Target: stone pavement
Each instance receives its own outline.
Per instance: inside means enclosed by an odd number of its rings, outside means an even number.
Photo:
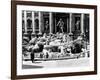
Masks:
[[[76,59],[78,58],[69,59],[55,60],[39,61],[34,61],[33,63],[30,61],[23,61],[23,63],[22,68],[25,69],[30,69],[43,68],[51,68],[58,67],[56,68],[61,67],[80,67],[89,66],[90,62],[89,63],[90,59],[91,58],[85,57],[84,58],[80,58]]]

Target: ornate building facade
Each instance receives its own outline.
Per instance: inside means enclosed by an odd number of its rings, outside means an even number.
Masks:
[[[69,34],[73,36],[73,40],[74,39],[78,38],[76,37],[80,35],[85,35],[85,36],[89,41],[89,14],[79,13],[64,13],[52,12],[48,12],[32,11],[24,11],[23,9],[22,14],[22,34],[23,32],[22,36],[24,37],[28,37],[30,39],[35,35],[41,35],[45,33],[47,34],[51,33],[49,34],[54,34],[60,31],[58,30],[60,29],[58,25],[57,25],[60,19],[62,19],[63,23],[64,23],[63,26],[63,32],[67,34]]]

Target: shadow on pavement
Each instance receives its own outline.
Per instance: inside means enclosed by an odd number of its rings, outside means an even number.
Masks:
[[[43,68],[43,66],[39,66],[33,65],[24,65],[23,63],[22,68],[23,69],[34,69],[39,68]]]

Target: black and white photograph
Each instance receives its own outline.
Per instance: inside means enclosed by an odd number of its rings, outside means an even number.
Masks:
[[[96,22],[96,6],[82,5],[64,4],[48,3],[30,2],[26,3],[22,1],[23,2],[17,2],[12,5],[14,5],[12,14],[15,15],[12,19],[12,49],[12,70],[14,74],[11,75],[15,75],[17,79],[28,78],[49,77],[66,76],[77,75],[81,75],[96,74],[97,66],[96,62],[97,56],[96,45],[96,37],[97,39],[96,30],[97,29]]]
[[[90,15],[85,13],[69,13],[55,12],[51,12],[33,11],[23,10],[22,13],[22,53],[23,59],[22,57],[23,62],[22,65],[22,69],[32,69],[41,68],[45,68],[66,67],[78,67],[87,66],[89,65],[90,57],[90,40],[89,35],[90,33],[89,28],[90,24],[89,26]]]

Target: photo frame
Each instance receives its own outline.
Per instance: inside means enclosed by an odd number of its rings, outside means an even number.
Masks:
[[[74,4],[54,3],[43,2],[23,1],[11,1],[11,80],[18,79],[41,78],[50,77],[52,77],[71,76],[88,75],[92,75],[97,74],[97,6],[95,5],[88,5]],[[44,42],[41,43],[46,47],[41,51],[40,47],[38,44],[39,49],[35,52],[34,47],[33,49],[35,43],[32,42],[34,37],[38,39],[37,41],[41,40],[42,36],[43,38]],[[83,47],[80,48],[77,44],[78,48],[77,50],[76,46],[77,42],[82,44]],[[29,55],[28,59],[26,59],[25,55],[27,55],[28,53]],[[48,38],[46,37],[50,37],[50,40],[48,44]],[[61,34],[60,38],[57,36]],[[80,52],[76,52],[80,50],[82,50]],[[51,36],[52,38],[54,40],[51,40]],[[74,54],[74,53],[78,53],[79,54]],[[44,40],[45,36],[46,40]],[[52,41],[57,40],[54,42]],[[64,50],[61,49],[64,48]],[[73,47],[74,44],[74,49]]]

